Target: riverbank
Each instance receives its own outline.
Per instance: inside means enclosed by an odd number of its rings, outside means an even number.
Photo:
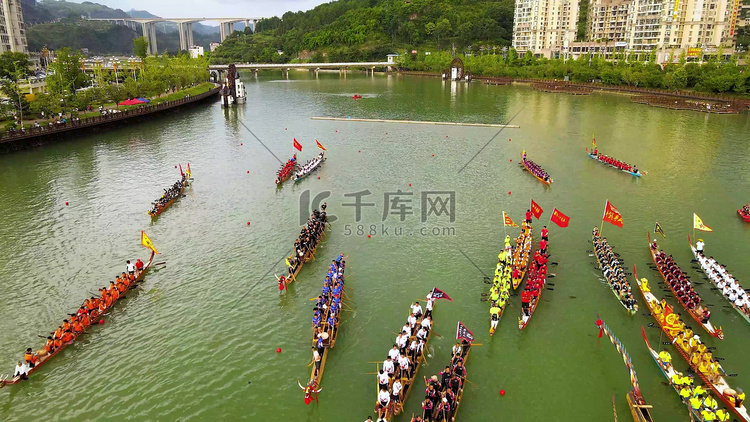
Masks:
[[[176,92],[154,100],[147,105],[125,106],[115,112],[103,114],[97,111],[82,113],[83,117],[46,125],[13,132],[6,132],[0,135],[0,154],[46,144],[60,139],[63,134],[66,138],[88,133],[92,130],[97,130],[105,127],[153,116],[157,114],[202,102],[216,96],[220,90],[220,86],[211,84],[203,84],[199,86]]]
[[[695,91],[658,89],[654,88],[641,88],[629,86],[617,86],[598,83],[573,82],[550,79],[540,79],[501,77],[475,75],[472,80],[478,80],[483,83],[496,85],[513,84],[546,84],[553,83],[560,87],[566,87],[555,92],[563,92],[567,91],[580,92],[603,91],[633,95],[654,95],[703,101],[711,101],[729,103],[740,109],[750,108],[750,99],[744,97],[729,95],[710,94]],[[399,74],[415,76],[442,77],[441,73],[404,71],[398,71]]]

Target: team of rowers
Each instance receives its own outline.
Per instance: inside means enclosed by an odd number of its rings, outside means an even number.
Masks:
[[[27,348],[23,360],[18,362],[15,368],[12,382],[27,378],[29,373],[34,368],[48,359],[54,354],[72,342],[91,325],[97,323],[96,319],[100,316],[132,287],[145,266],[139,258],[135,263],[126,262],[126,272],[115,276],[115,280],[110,282],[110,286],[99,289],[100,297],[94,296],[87,298],[75,313],[69,315],[46,339],[45,345],[36,352],[31,348]]]
[[[746,216],[750,216],[750,204],[746,204],[742,206],[741,210],[741,214],[745,215]]]
[[[148,214],[153,216],[158,214],[166,207],[169,202],[173,200],[180,195],[183,188],[187,181],[187,177],[183,172],[181,179],[176,182],[169,188],[164,190],[164,194],[156,201],[152,203],[153,207]]]
[[[521,327],[527,323],[537,302],[546,282],[547,268],[547,256],[546,251],[536,251],[533,259],[531,263],[525,287],[521,294],[522,313],[519,324]],[[540,243],[545,241],[543,238]]]
[[[290,159],[281,167],[277,173],[277,178],[275,179],[275,183],[278,184],[288,179],[294,169],[297,166],[296,155],[295,153],[291,159]]]
[[[666,373],[670,383],[680,395],[682,401],[688,405],[694,413],[699,414],[703,421],[729,421],[731,418],[731,412],[725,408],[720,409],[717,400],[700,384],[694,386],[694,377],[691,375],[686,376],[675,370],[671,363],[672,357],[668,351],[664,350],[658,354],[658,361]],[[745,393],[741,393],[743,398]]]
[[[704,255],[703,250],[704,243],[700,238],[697,244],[701,248],[696,248],[698,261],[704,271],[721,291],[724,296],[740,311],[745,315],[750,317],[750,297],[732,275],[726,269],[724,265],[719,265],[712,256],[708,258]]]
[[[521,232],[516,240],[516,245],[513,251],[512,264],[512,277],[513,287],[517,288],[528,266],[528,262],[530,254],[532,239],[531,213],[527,210],[526,219],[521,226]]]
[[[630,284],[628,282],[619,260],[614,254],[611,247],[608,243],[606,238],[602,238],[599,234],[599,229],[595,226],[593,230],[593,241],[594,251],[600,264],[605,277],[610,287],[626,309],[632,313],[637,312],[638,308],[636,301],[632,293]]]
[[[288,275],[279,277],[278,279],[279,285],[279,289],[283,291],[289,279],[293,279],[299,267],[311,258],[326,228],[327,222],[326,210],[327,204],[323,203],[320,211],[315,209],[302,229],[298,238],[295,242],[293,247],[294,253],[287,259],[288,271]]]
[[[501,316],[508,302],[512,285],[512,254],[510,242],[510,237],[506,235],[504,243],[504,248],[498,256],[498,261],[489,295],[490,305],[490,335],[493,335],[497,328]]]
[[[295,174],[295,180],[302,178],[306,176],[310,173],[317,168],[324,159],[324,152],[321,152],[315,157],[307,162],[303,165],[301,167]]]
[[[714,359],[712,353],[705,344],[700,341],[700,337],[694,333],[690,326],[686,326],[680,318],[680,314],[674,312],[671,306],[663,298],[660,303],[652,294],[650,305],[653,315],[666,331],[668,336],[672,339],[672,343],[681,350],[688,359],[691,367],[694,371],[702,374],[712,383],[720,383],[724,371],[720,364]],[[744,394],[740,389],[736,391],[727,388],[723,395],[738,408],[744,400]],[[647,279],[641,278],[641,285],[644,292],[651,292]],[[680,387],[690,381],[674,378],[671,381]]]
[[[523,161],[525,165],[529,170],[533,174],[544,181],[548,183],[552,183],[552,180],[545,170],[540,166],[531,160],[526,158],[526,153],[524,150],[523,155]]]
[[[317,298],[313,311],[312,326],[313,330],[312,343],[312,348],[314,367],[311,380],[315,381],[315,388],[319,383],[321,362],[326,348],[330,347],[335,341],[342,303],[344,283],[345,257],[341,253],[336,259],[332,260],[324,281],[321,294]]]
[[[693,287],[688,276],[677,266],[672,257],[664,252],[659,250],[654,239],[650,247],[655,253],[655,260],[657,266],[674,292],[680,303],[687,309],[693,312],[700,317],[703,324],[707,324],[710,318],[711,314],[708,308],[700,305],[701,299]]]
[[[445,422],[453,420],[460,401],[466,378],[465,360],[471,347],[471,342],[463,340],[452,347],[451,360],[442,372],[429,378],[423,377],[426,385],[425,398],[422,404],[422,415],[413,417],[411,422]]]
[[[408,392],[414,381],[418,364],[423,360],[424,351],[432,326],[432,312],[435,300],[430,292],[427,297],[424,312],[419,302],[415,302],[410,305],[410,312],[406,323],[398,334],[392,347],[377,374],[379,389],[376,410],[378,417],[377,421],[387,421],[390,414],[400,414],[403,410],[404,393]]]
[[[600,161],[618,169],[634,173],[639,173],[639,172],[636,166],[628,164],[611,157],[609,157],[603,154],[598,154],[596,147],[592,152],[593,156]]]

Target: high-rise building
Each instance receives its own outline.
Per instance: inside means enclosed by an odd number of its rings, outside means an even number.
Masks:
[[[0,0],[0,52],[10,51],[27,53],[28,49],[20,0]]]
[[[514,14],[513,46],[518,52],[523,54],[527,51],[547,57],[558,57],[565,54],[570,44],[575,40],[579,8],[579,0],[517,0],[515,5]]]

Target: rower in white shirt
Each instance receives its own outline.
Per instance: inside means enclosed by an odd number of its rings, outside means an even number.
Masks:
[[[427,316],[431,316],[432,314],[434,303],[434,299],[431,299],[431,295],[428,295],[428,299],[426,304],[425,307],[426,311],[425,313],[425,317]]]
[[[15,369],[13,377],[16,378],[16,377],[20,377],[24,379],[27,377],[29,369],[28,365],[21,361],[20,360],[15,368]]]
[[[402,384],[401,384],[399,379],[397,379],[393,381],[391,395],[392,400],[396,401],[400,399],[400,394],[403,388]]]
[[[425,328],[428,332],[430,330],[432,325],[431,322],[431,317],[426,317],[422,319],[421,326]]]
[[[406,335],[410,337],[412,333],[412,331],[411,327],[408,323],[403,326],[401,331],[406,333]]]
[[[400,355],[400,353],[396,344],[394,344],[392,349],[390,351],[389,349],[388,355],[394,362],[397,360]]]
[[[401,376],[408,376],[409,374],[409,363],[410,365],[409,359],[405,356],[400,356],[398,360],[399,366],[399,367],[402,372]]]
[[[381,388],[388,388],[388,385],[390,381],[390,379],[389,374],[384,371],[382,369],[378,375],[378,381]]]
[[[378,421],[383,420],[386,413],[386,410],[390,402],[390,393],[385,389],[381,389],[378,395]]]
[[[412,329],[416,327],[417,319],[415,315],[413,314],[411,315],[409,315],[407,319],[407,323]]]
[[[428,333],[427,332],[424,327],[420,327],[420,328],[416,334],[416,338],[422,341],[425,341]]]
[[[703,239],[698,239],[698,241],[696,244],[696,251],[700,254],[702,255],[704,250],[704,247],[705,243],[701,240]]]
[[[384,372],[391,376],[394,374],[394,364],[390,356],[383,363],[382,370],[383,368]]]
[[[420,318],[423,313],[423,310],[421,306],[418,301],[411,305],[411,310],[412,314],[415,314],[417,318]]]
[[[409,337],[404,334],[406,333],[401,333],[396,339],[396,343],[398,347],[400,350],[404,350],[407,346],[409,338]]]

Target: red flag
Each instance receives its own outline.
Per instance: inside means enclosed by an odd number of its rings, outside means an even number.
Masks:
[[[177,165],[179,165],[179,168],[181,176],[184,176],[183,169],[182,171],[181,163]]]
[[[542,215],[543,211],[541,207],[532,199],[531,202],[531,210],[534,216],[538,219]]]
[[[326,151],[326,149],[317,139],[315,140],[318,148],[322,150]]]
[[[452,301],[453,301],[447,294],[440,290],[436,288],[434,288],[430,295],[432,299],[446,299]]]
[[[608,222],[612,224],[621,228],[623,227],[623,220],[622,216],[619,212],[616,207],[614,207],[607,199],[605,209],[602,221]]]
[[[599,333],[598,337],[601,338],[603,334],[603,329],[602,324],[603,326],[603,321],[597,316],[596,324],[599,329]]]
[[[303,150],[302,149],[302,145],[294,138],[293,143],[293,147],[299,151]]]
[[[559,227],[563,228],[568,226],[570,218],[559,211],[555,208],[554,209],[551,217],[551,221],[558,225]]]
[[[473,333],[464,325],[459,321],[458,321],[456,337],[456,340],[463,339],[468,340],[466,341],[472,342],[474,339]]]

